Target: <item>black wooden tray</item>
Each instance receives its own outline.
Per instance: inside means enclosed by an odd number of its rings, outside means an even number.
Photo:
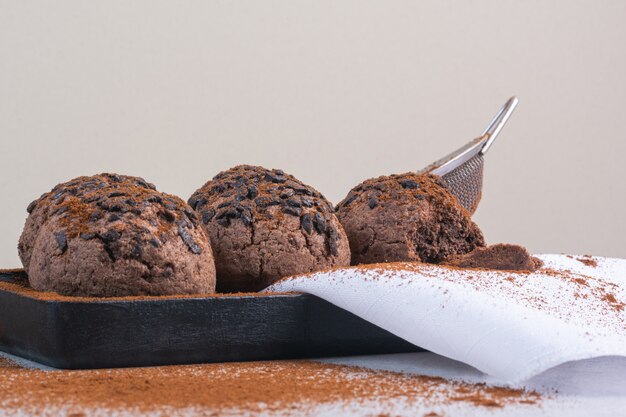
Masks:
[[[72,299],[68,297],[58,300],[38,296],[31,290],[16,284],[25,282],[25,273],[17,272],[0,272],[0,281],[10,284],[0,287],[0,350],[56,368],[78,369],[280,359],[333,356],[412,352],[421,349],[354,315],[312,295],[304,294],[241,295],[174,298],[170,297],[150,297],[143,299]]]

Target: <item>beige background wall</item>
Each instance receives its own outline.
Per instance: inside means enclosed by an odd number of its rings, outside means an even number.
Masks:
[[[490,242],[520,242],[536,252],[574,252],[626,257],[626,162],[625,110],[626,106],[626,2],[622,1],[323,1],[53,1],[0,0],[0,196],[0,268],[20,265],[15,248],[29,202],[59,182],[76,176],[108,171],[144,176],[161,190],[186,197],[218,171],[243,162],[282,168],[314,186],[337,203],[353,185],[368,177],[420,168],[479,134],[500,105],[512,94],[520,97],[520,106],[487,158],[486,194],[476,217]]]

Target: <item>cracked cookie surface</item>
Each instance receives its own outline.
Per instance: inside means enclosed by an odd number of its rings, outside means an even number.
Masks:
[[[360,264],[402,261],[418,261],[432,263],[438,263],[452,255],[467,253],[478,247],[485,245],[482,233],[478,227],[471,219],[469,214],[448,191],[445,184],[438,176],[407,173],[369,179],[352,189],[343,201],[337,205],[336,214],[344,228],[350,242],[353,265]]]
[[[58,185],[28,206],[28,217],[18,245],[18,251],[32,287],[37,290],[52,291],[65,295],[105,297],[139,295],[163,295],[213,293],[215,288],[215,267],[210,243],[193,210],[180,198],[157,191],[154,186],[140,178],[113,174],[102,174],[89,177],[80,177]]]
[[[217,273],[217,288],[218,292],[258,291],[268,286],[281,277],[314,271],[326,268],[349,265],[350,258],[349,245],[346,235],[335,215],[332,205],[316,190],[280,170],[272,170],[257,166],[241,165],[220,173],[193,194],[188,201],[191,207],[195,209],[202,224],[209,235],[214,251]]]

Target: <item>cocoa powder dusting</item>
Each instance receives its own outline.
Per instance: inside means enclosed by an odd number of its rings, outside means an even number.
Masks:
[[[596,260],[590,255],[584,255],[575,259],[587,266],[595,268],[598,265]]]
[[[343,404],[362,404],[368,401],[384,402],[389,400],[404,399],[430,405],[451,404],[461,402],[472,406],[489,408],[523,404],[536,404],[542,398],[537,392],[452,381],[441,378],[384,371],[376,371],[357,367],[305,361],[254,362],[102,370],[50,371],[17,368],[5,360],[0,360],[0,403],[5,410],[18,409],[38,410],[65,407],[77,415],[88,413],[90,409],[129,410],[139,413],[168,409],[168,415],[175,416],[177,409],[190,408],[217,414],[234,410],[245,413],[281,411],[290,409],[307,410],[318,405],[338,403]]]
[[[280,293],[270,292],[257,293],[253,292],[225,293],[199,294],[189,294],[158,296],[141,296],[103,297],[66,296],[54,292],[50,292],[34,290],[29,286],[27,277],[22,269],[15,269],[11,270],[0,270],[0,291],[6,291],[20,294],[20,295],[44,301],[86,302],[138,301],[160,300],[171,299],[186,299],[209,298],[232,297],[258,297],[275,296],[277,295],[288,296],[296,293],[284,292]],[[2,281],[2,275],[10,275],[9,281]]]
[[[0,374],[2,374],[5,369],[13,369],[20,368],[20,366],[13,361],[9,359],[0,356]]]
[[[608,285],[598,286],[591,289],[591,294],[604,303],[608,308],[617,312],[623,311],[626,305],[615,297],[615,295],[609,291],[609,288],[616,284],[609,283]],[[575,274],[568,270],[557,271],[552,269],[547,268],[541,272],[553,278],[564,279],[568,281],[572,284],[581,289],[590,289],[589,281],[593,278]],[[594,266],[597,266],[597,261],[590,257],[586,260],[592,262]],[[578,298],[587,298],[588,295],[582,295],[578,294]],[[575,259],[580,261],[580,259],[568,256],[570,258]]]
[[[566,255],[567,258],[573,259],[578,261],[587,266],[592,267],[594,268],[598,266],[597,260],[591,255],[586,254],[581,256]]]
[[[604,301],[610,305],[611,307],[617,311],[623,311],[625,306],[625,304],[616,299],[615,295],[611,293],[607,293],[602,296]]]

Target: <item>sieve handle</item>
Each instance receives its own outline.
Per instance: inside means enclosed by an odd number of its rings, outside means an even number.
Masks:
[[[481,137],[487,137],[480,151],[480,155],[485,155],[504,126],[515,109],[519,101],[517,97],[513,96],[501,108],[482,134]]]
[[[465,163],[476,155],[485,155],[488,150],[508,120],[518,103],[517,97],[513,96],[503,105],[481,135],[450,154],[428,166],[428,167],[419,172],[429,172],[436,175],[442,176],[452,171]]]

